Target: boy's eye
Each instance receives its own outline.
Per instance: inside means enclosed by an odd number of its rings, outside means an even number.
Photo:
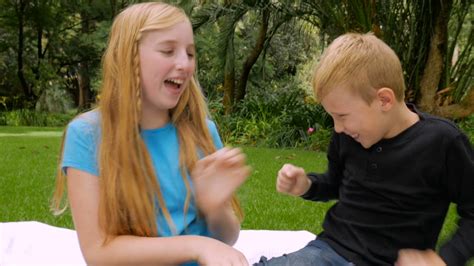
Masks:
[[[333,119],[338,121],[342,121],[346,119],[347,115],[345,114],[339,115],[339,114],[337,115],[333,115]]]

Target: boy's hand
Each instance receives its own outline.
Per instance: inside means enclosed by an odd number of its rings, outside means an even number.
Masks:
[[[399,251],[397,261],[395,262],[395,266],[446,266],[446,263],[432,250],[425,250],[425,251],[413,249],[403,249]]]
[[[193,180],[196,203],[205,216],[213,213],[220,209],[228,203],[236,189],[246,180],[250,173],[250,167],[245,164],[245,156],[238,148],[223,148],[207,156],[198,161],[191,172],[191,176]]]
[[[285,164],[279,171],[277,176],[276,187],[278,192],[292,195],[296,196],[300,196],[307,192],[311,185],[311,181],[307,176],[303,168],[295,166],[291,164]]]

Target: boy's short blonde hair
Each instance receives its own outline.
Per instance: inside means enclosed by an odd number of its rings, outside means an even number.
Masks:
[[[376,91],[381,88],[386,87],[392,89],[398,101],[404,101],[405,86],[401,64],[399,59],[393,50],[386,44],[371,33],[364,34],[352,33],[347,33],[336,38],[323,53],[319,62],[313,72],[312,86],[317,100],[320,101],[332,90],[338,87],[342,87],[361,97],[369,104],[373,101]]]

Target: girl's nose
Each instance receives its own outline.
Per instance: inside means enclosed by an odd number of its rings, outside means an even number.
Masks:
[[[194,66],[194,58],[190,57],[187,52],[182,52],[177,55],[176,62],[176,68],[179,70],[184,70],[182,71],[188,70]]]

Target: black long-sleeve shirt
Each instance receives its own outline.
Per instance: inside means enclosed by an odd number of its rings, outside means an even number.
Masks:
[[[326,242],[342,256],[358,265],[393,265],[397,258],[399,250],[404,248],[423,249],[434,249],[450,203],[456,203],[459,217],[458,228],[450,240],[441,247],[440,255],[448,265],[464,265],[469,257],[474,256],[474,155],[472,147],[467,138],[453,123],[415,110],[420,117],[420,121],[392,139],[384,139],[367,149],[345,134],[334,133],[328,152],[328,171],[323,174],[307,174],[313,182],[308,192],[301,197],[315,201],[338,200],[327,213],[323,225],[324,231],[317,236]]]

